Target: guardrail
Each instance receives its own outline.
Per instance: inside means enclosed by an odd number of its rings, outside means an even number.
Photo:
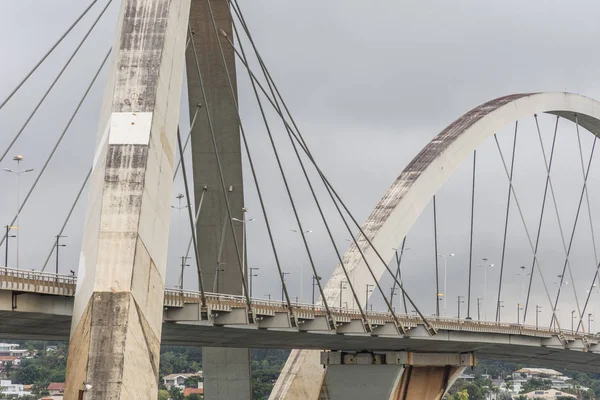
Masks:
[[[0,290],[6,290],[66,296],[74,296],[77,280],[74,275],[61,275],[31,270],[22,270],[0,267]],[[446,330],[525,335],[539,337],[551,337],[561,334],[573,339],[580,339],[584,337],[583,333],[552,328],[503,322],[482,321],[431,316],[426,318],[434,328]],[[259,315],[269,315],[275,312],[292,312],[300,318],[309,318],[327,315],[324,306],[300,303],[291,303],[291,311],[286,302],[275,300],[251,299],[252,308]],[[246,298],[242,296],[216,293],[205,293],[207,307],[212,310],[227,311],[236,308],[247,308]],[[177,289],[165,289],[165,307],[182,307],[186,304],[201,304],[201,292]],[[353,309],[330,307],[334,317],[343,322],[362,319],[360,311]],[[365,315],[372,324],[394,323],[394,317],[389,313],[374,311],[366,311]],[[413,328],[424,323],[420,316],[412,314],[396,314],[398,318],[406,328]],[[600,341],[600,335],[587,333],[585,337],[590,340]]]

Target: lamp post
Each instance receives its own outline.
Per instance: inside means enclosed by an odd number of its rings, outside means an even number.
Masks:
[[[314,276],[313,274],[312,279],[312,302],[313,306],[315,303],[315,287],[318,286],[318,283],[316,283],[322,279],[320,276]]]
[[[539,323],[539,313],[541,313],[542,306],[536,305],[536,330],[538,329]]]
[[[440,253],[436,256],[441,257],[444,259],[444,287],[443,296],[444,294],[443,300],[444,316],[448,315],[447,314],[447,262],[449,257],[453,257],[456,255],[453,253],[448,254],[450,255],[445,255]]]
[[[483,298],[477,298],[477,311],[478,321],[480,321],[481,320],[480,315],[480,307],[482,299]]]
[[[256,271],[260,269],[259,267],[250,267],[249,270],[249,297],[252,297],[253,287],[253,277],[257,277],[258,275],[259,274],[254,274],[254,271]]]
[[[264,296],[268,296],[267,297],[270,302],[271,298],[271,294],[269,293]]]
[[[255,218],[251,218],[247,220],[245,218],[247,210],[248,209],[244,207],[242,210],[243,214],[242,213],[242,218],[241,220],[237,218],[232,218],[233,221],[237,222],[242,223],[242,269],[246,274],[246,224],[249,222],[255,221]]]
[[[346,282],[342,280],[341,282],[340,280],[340,286],[339,291],[340,289],[339,298],[339,307],[342,308],[342,297],[343,289],[346,289],[346,285],[345,287]]]
[[[28,169],[21,171],[20,163],[23,159],[22,155],[18,155],[14,157],[13,156],[13,160],[17,162],[17,169],[13,170],[8,168],[4,168],[4,171],[15,174],[17,178],[17,193],[16,197],[17,201],[16,227],[20,227],[20,178],[21,174],[29,173],[33,171],[33,169]],[[16,239],[16,268],[19,269],[19,235],[17,232]]]
[[[521,306],[523,305],[518,302],[517,303],[517,324],[520,324],[520,311],[522,310]]]
[[[15,227],[8,225],[6,225],[6,232],[4,237],[5,239],[5,273],[7,273],[8,263],[8,253],[9,243],[9,239],[13,237],[16,237],[16,235],[10,235],[10,229]]]
[[[303,265],[304,264],[300,263],[300,298],[302,301],[303,283]],[[308,230],[304,230],[301,232],[296,229],[290,229],[291,231],[292,232],[300,234],[308,234],[313,232],[314,231],[310,229]],[[313,288],[314,290],[314,285]],[[313,297],[314,299],[314,294]],[[314,305],[314,300],[313,303]]]
[[[571,330],[572,334],[574,330],[574,314],[576,311],[577,310],[572,310],[571,315]]]
[[[399,283],[403,286],[402,272],[401,268],[401,264],[403,257],[403,253],[410,250],[410,248],[405,248],[403,240],[403,246],[399,254],[397,248],[392,248],[395,252],[396,261],[397,265],[397,274],[399,281]],[[407,304],[406,299],[406,295],[402,286],[401,290],[402,290],[403,307],[404,307],[405,314],[408,314]],[[394,303],[393,302],[393,297],[390,297],[390,304]],[[394,279],[393,286],[395,289],[396,283]],[[391,295],[395,294],[395,290],[393,290]]]
[[[464,296],[460,296],[459,294],[457,301],[458,314],[458,319],[460,319],[460,308],[461,303],[464,303]]]
[[[56,240],[55,244],[56,250],[56,259],[55,268],[56,278],[58,281],[59,267],[59,248],[62,247],[66,247],[66,245],[64,244],[59,244],[59,242],[60,238],[64,238],[68,236],[66,236],[56,235]]]
[[[374,287],[374,285],[372,284],[366,284],[366,287],[365,310],[368,309],[368,303],[369,295],[372,291]]]
[[[591,323],[593,320],[593,315],[592,313],[588,313],[588,335],[591,335]]]
[[[477,266],[482,267],[483,267],[484,271],[484,295],[483,299],[484,311],[484,317],[487,321],[487,273],[488,269],[494,267],[494,264],[487,264],[488,259],[486,258],[482,258],[482,261],[484,261],[484,264],[480,264]]]
[[[504,301],[502,300],[500,300],[498,304],[498,322],[501,322],[501,309],[504,308]]]
[[[281,301],[284,301],[284,296],[285,280],[285,276],[291,274],[288,272],[282,272],[282,280],[281,297]]]
[[[184,278],[184,268],[187,266],[189,266],[189,264],[186,264],[187,259],[188,259],[191,257],[183,256],[181,258],[181,265],[180,284],[180,290],[183,290]]]

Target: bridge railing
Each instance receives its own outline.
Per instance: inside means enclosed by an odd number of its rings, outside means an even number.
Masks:
[[[59,275],[52,273],[28,270],[0,267],[0,290],[7,290],[51,294],[63,296],[74,296],[77,279],[74,275]],[[559,330],[555,327],[551,328],[505,322],[484,321],[431,316],[427,318],[431,325],[437,329],[493,333],[514,334],[539,337],[551,337],[560,333],[571,338],[580,338],[584,336],[581,331]],[[259,314],[271,314],[277,312],[292,312],[301,318],[309,318],[328,315],[324,306],[297,302],[291,304],[291,311],[286,301],[258,299],[251,300],[253,309]],[[207,292],[206,296],[207,306],[213,310],[228,311],[234,308],[246,308],[246,298],[242,296]],[[188,290],[174,289],[165,289],[165,306],[181,307],[185,304],[201,304],[201,292]],[[360,312],[356,309],[333,307],[329,308],[338,321],[343,323],[362,318]],[[365,315],[373,325],[394,322],[393,316],[389,313],[377,311],[366,311]],[[420,316],[413,314],[397,314],[398,318],[406,328],[415,327],[424,323]],[[586,332],[586,338],[593,340],[600,341],[600,335]]]
[[[28,270],[0,267],[0,289],[27,292],[53,294],[67,296],[73,296],[75,292],[76,282],[76,278],[71,275],[60,275],[32,270]]]

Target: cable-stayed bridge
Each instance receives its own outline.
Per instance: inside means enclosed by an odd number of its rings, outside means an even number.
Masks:
[[[570,93],[524,93],[498,98],[469,111],[436,136],[399,175],[364,223],[358,219],[336,183],[327,177],[264,62],[237,1],[182,1],[154,0],[114,2],[120,9],[115,44],[103,57],[42,164],[26,169],[28,158],[13,154],[15,144],[27,137],[28,127],[112,3],[94,0],[0,104],[0,111],[14,101],[51,54],[83,19],[92,21],[65,63],[20,126],[1,143],[0,163],[16,178],[17,211],[7,223],[2,241],[6,257],[0,272],[0,337],[70,339],[67,399],[155,398],[160,342],[203,346],[207,399],[250,399],[249,347],[290,348],[294,349],[271,398],[354,398],[439,399],[462,370],[474,364],[476,356],[591,371],[598,370],[598,335],[593,333],[599,265],[594,232],[594,152],[600,128],[600,102]],[[34,270],[19,263],[21,232],[29,228],[20,221],[50,166],[63,160],[55,158],[83,104],[104,70],[108,75],[95,152],[83,170],[83,179],[67,205],[46,258]],[[59,260],[65,232],[85,222],[78,269]],[[176,249],[180,265],[169,265],[171,210],[186,218],[191,237]],[[238,74],[246,76],[254,113],[261,120],[261,135],[249,128],[238,103]],[[272,275],[268,296],[253,294],[253,277]],[[188,88],[189,126],[180,121],[181,85]],[[260,237],[259,250],[269,261],[259,267],[251,267],[252,245]],[[85,221],[71,220],[86,191],[88,199]],[[173,206],[172,180],[180,179],[184,191]],[[35,176],[22,198],[20,176]],[[317,244],[309,236],[318,228],[322,234]],[[323,258],[338,263],[334,270],[323,265]],[[280,208],[285,208],[289,219],[282,223]],[[297,253],[288,251],[292,241],[299,244]],[[303,301],[310,287],[312,302]],[[252,220],[261,228],[251,232]],[[281,300],[270,298],[281,290]]]

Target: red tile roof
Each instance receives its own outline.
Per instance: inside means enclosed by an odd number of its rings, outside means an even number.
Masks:
[[[0,356],[0,362],[7,361],[14,361],[20,358],[21,357],[13,356]]]
[[[204,393],[203,388],[185,388],[184,391],[184,397],[187,397],[192,394],[198,394],[203,395]]]
[[[47,390],[64,390],[65,388],[65,383],[63,382],[53,382],[48,385]]]

